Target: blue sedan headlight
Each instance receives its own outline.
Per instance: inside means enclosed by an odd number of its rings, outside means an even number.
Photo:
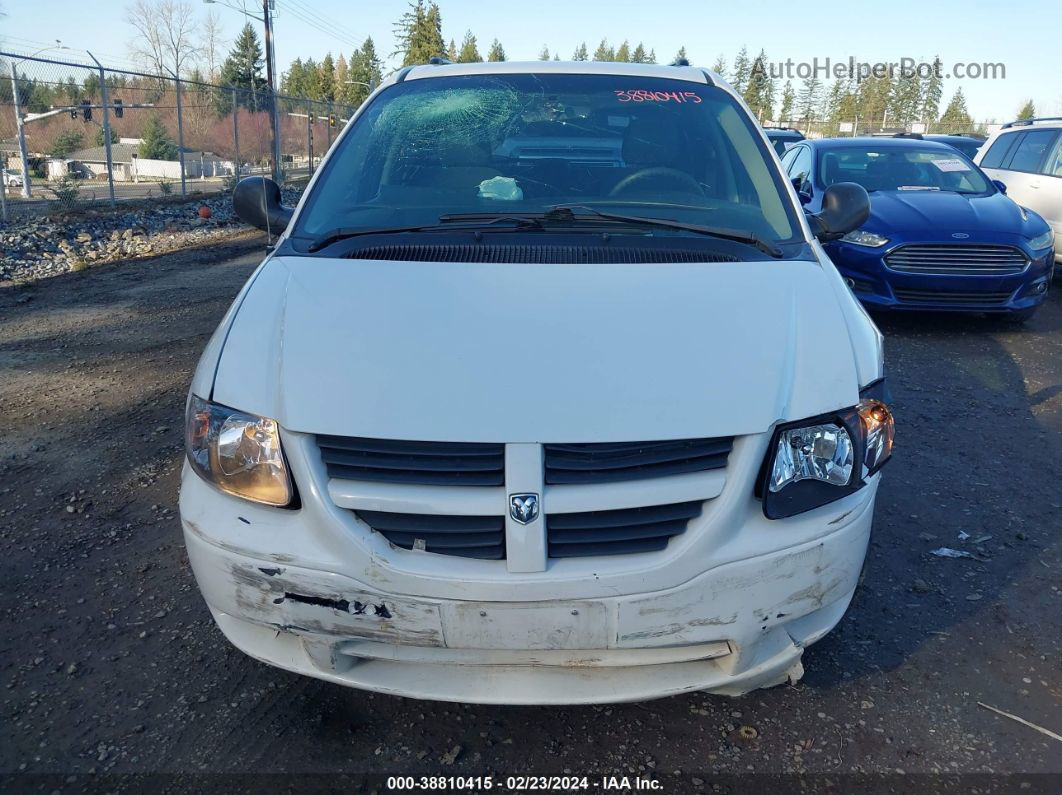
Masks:
[[[841,237],[842,241],[868,247],[880,247],[889,242],[889,239],[881,235],[863,230],[855,230]]]
[[[1050,248],[1053,242],[1053,231],[1049,229],[1042,234],[1028,241],[1030,248],[1034,250],[1038,250]]]

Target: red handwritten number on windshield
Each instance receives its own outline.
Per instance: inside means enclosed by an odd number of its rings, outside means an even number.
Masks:
[[[632,102],[670,102],[700,104],[703,100],[695,92],[689,91],[684,92],[670,91],[627,90],[617,90],[613,92],[620,103]]]

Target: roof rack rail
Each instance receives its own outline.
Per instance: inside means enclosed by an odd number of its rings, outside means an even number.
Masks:
[[[668,65],[672,66],[691,66],[688,58],[683,57],[681,58],[677,58]]]
[[[433,56],[429,58],[428,64],[433,65],[451,65],[453,62],[446,58],[442,56]]]
[[[790,126],[772,125],[761,125],[761,128],[766,130],[789,131],[795,131],[800,132],[796,128],[788,127]]]
[[[1062,117],[1038,117],[1034,118],[1021,120],[1017,120],[1003,124],[1000,129],[1004,129],[1019,126],[1025,126],[1032,125],[1038,122],[1058,121],[1062,121]]]
[[[907,138],[921,140],[923,139],[923,133],[907,132],[897,132],[899,133],[894,133],[892,137],[897,138]]]

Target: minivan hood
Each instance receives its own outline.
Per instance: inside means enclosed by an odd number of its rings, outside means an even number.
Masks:
[[[212,399],[224,405],[274,418],[290,431],[429,441],[556,442],[634,441],[760,433],[780,419],[801,419],[854,404],[859,399],[855,357],[837,295],[817,261],[783,261],[698,264],[610,264],[532,265],[374,261],[278,256],[262,267],[234,318],[218,363]]]

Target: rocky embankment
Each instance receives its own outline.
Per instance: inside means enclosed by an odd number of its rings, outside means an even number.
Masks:
[[[63,214],[27,216],[0,227],[0,284],[33,281],[119,260],[153,255],[230,238],[237,229],[247,227],[233,214],[230,194],[220,194],[185,201],[157,200],[120,205],[118,209],[88,208]],[[299,191],[284,189],[284,203],[297,203]],[[199,213],[204,206],[209,212]]]

